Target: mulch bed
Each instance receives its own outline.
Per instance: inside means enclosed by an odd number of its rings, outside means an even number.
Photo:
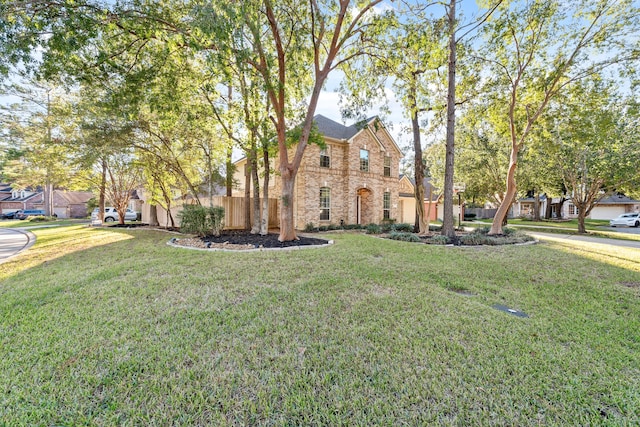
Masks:
[[[228,231],[218,236],[180,238],[175,240],[174,244],[181,246],[215,249],[242,250],[268,248],[287,248],[305,246],[314,246],[325,245],[330,242],[326,239],[312,238],[298,235],[298,240],[282,242],[278,241],[278,234],[271,233],[264,236],[257,234],[251,234],[245,231]]]
[[[263,236],[258,234],[251,234],[247,232],[226,232],[218,237],[214,236],[209,236],[201,238],[203,242],[208,243],[246,245],[251,245],[255,247],[272,248],[277,248],[297,246],[322,245],[327,244],[328,240],[316,238],[312,238],[303,236],[298,236],[299,240],[282,242],[278,240],[279,234],[268,234]]]

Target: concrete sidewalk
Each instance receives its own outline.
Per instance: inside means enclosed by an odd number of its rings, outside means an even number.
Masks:
[[[529,231],[526,233],[538,239],[559,240],[569,240],[586,242],[594,244],[605,244],[614,246],[640,249],[640,241],[630,240],[616,239],[597,237],[592,237],[583,235],[571,234],[553,233],[533,232]]]
[[[36,239],[35,235],[28,231],[13,229],[4,229],[0,228],[0,264],[7,261],[7,260],[30,247],[35,243]]]

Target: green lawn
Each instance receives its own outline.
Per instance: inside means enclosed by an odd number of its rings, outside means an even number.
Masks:
[[[411,244],[356,234],[329,234],[336,242],[329,248],[292,251],[241,253],[189,251],[165,245],[170,236],[162,232],[78,227],[33,230],[39,240],[32,249],[0,267],[0,425],[495,425],[635,425],[640,419],[640,250],[612,248],[596,253],[588,243],[548,243],[530,246],[466,248]],[[522,319],[493,308],[496,303],[526,312],[531,317]]]

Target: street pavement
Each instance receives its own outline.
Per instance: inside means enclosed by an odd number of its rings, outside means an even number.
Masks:
[[[35,243],[35,237],[31,232],[13,229],[8,229],[0,228],[0,264],[6,261],[11,257],[28,248]]]
[[[561,240],[578,241],[599,244],[605,244],[614,246],[640,249],[640,241],[632,240],[612,239],[610,238],[594,237],[572,234],[553,233],[535,232],[527,231],[528,234],[538,239]]]

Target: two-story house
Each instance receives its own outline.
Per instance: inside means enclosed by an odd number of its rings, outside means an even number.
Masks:
[[[318,114],[314,119],[320,133],[324,136],[325,147],[313,144],[307,146],[295,181],[294,210],[294,220],[296,229],[304,229],[307,224],[312,223],[316,225],[339,224],[357,224],[380,223],[386,220],[397,220],[399,199],[399,164],[402,154],[392,137],[376,116],[349,126],[345,126]],[[234,196],[240,196],[244,194],[246,159],[241,159],[236,164],[236,174],[234,179],[239,185],[234,190]],[[272,178],[269,193],[270,198],[279,198],[281,184],[277,171]],[[272,168],[277,167],[275,159]]]

